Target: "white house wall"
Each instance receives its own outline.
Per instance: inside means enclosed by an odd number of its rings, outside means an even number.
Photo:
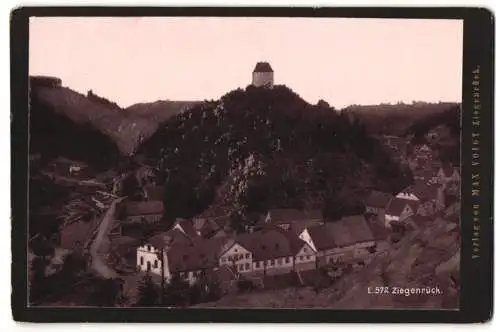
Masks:
[[[272,72],[254,72],[252,77],[252,81],[253,85],[258,86],[263,86],[269,84],[271,87],[273,84],[273,76],[274,76]]]
[[[252,253],[239,244],[235,243],[219,258],[219,264],[222,265],[234,266],[239,273],[251,272],[253,264],[252,265],[253,260]]]
[[[307,229],[305,229],[301,232],[303,233],[300,233],[299,238],[305,242],[316,252],[317,250]]]

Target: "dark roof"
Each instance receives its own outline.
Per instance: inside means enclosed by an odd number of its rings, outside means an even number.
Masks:
[[[332,226],[333,223],[329,222],[323,225],[314,227],[308,228],[308,232],[312,240],[315,247],[318,251],[334,248],[336,245],[334,240],[334,236],[333,234],[334,230]]]
[[[255,67],[254,71],[252,72],[273,72],[273,71],[269,63],[267,62],[258,62]]]
[[[342,219],[336,222],[333,222],[333,229],[334,239],[337,246],[345,246],[357,243],[369,241],[373,241],[374,237],[372,232],[366,220],[363,215],[356,215],[352,216],[344,217]]]
[[[372,191],[365,200],[365,205],[371,207],[383,208],[387,207],[387,206],[390,201],[392,197],[392,195],[390,194],[377,191]]]
[[[379,221],[377,217],[373,218],[372,216],[371,220],[368,220],[368,224],[370,228],[375,239],[380,240],[386,239],[391,233],[391,231],[387,228]]]
[[[403,192],[412,193],[421,201],[424,202],[430,200],[436,199],[439,186],[438,184],[429,184],[424,180],[416,180],[414,184],[403,191]]]
[[[132,202],[127,202],[125,205],[126,214],[129,216],[150,215],[163,214],[163,201],[134,201]]]
[[[321,226],[313,227],[307,230],[317,250],[324,250],[336,247],[341,247],[357,243],[369,241],[374,241],[376,238],[364,216],[361,215],[349,216],[337,221],[327,223]]]
[[[412,201],[407,199],[399,198],[393,198],[389,204],[387,208],[386,214],[388,215],[395,216],[399,216],[403,211],[406,205],[409,205],[414,211],[415,212],[418,207],[418,201]]]
[[[166,232],[161,233],[153,236],[146,241],[158,249],[164,248],[176,245],[190,245],[192,242],[183,232],[177,229],[173,229]]]
[[[306,243],[297,237],[292,235],[292,233],[276,229],[266,229],[249,234],[242,234],[235,239],[235,242],[241,245],[252,253],[256,261],[261,261],[276,258],[294,256],[302,247]]]
[[[167,253],[169,265],[171,272],[190,271],[195,271],[214,267],[218,265],[219,254],[223,246],[229,240],[226,238],[212,238],[210,239],[201,239],[194,244],[190,245],[175,245],[170,248]]]
[[[195,218],[217,218],[229,215],[230,214],[230,210],[221,206],[211,206]]]
[[[192,239],[198,237],[198,235],[194,227],[194,225],[193,221],[185,219],[178,219],[175,221],[174,228],[175,226],[175,225],[179,225],[187,236]]]
[[[322,212],[319,210],[309,210],[305,211],[294,209],[277,209],[269,211],[269,216],[271,220],[271,223],[276,224],[292,222],[297,221],[318,220],[323,218]]]

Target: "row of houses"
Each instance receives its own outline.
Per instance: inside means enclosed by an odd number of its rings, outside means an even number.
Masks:
[[[410,217],[415,215],[424,216],[431,216],[448,206],[460,196],[460,177],[458,169],[455,168],[448,164],[443,164],[435,173],[423,178],[415,177],[414,184],[406,188],[394,196],[390,194],[375,191],[369,194],[365,201],[366,212],[377,215],[380,221],[384,223],[385,227],[390,228],[395,224],[402,223]]]
[[[137,248],[137,266],[142,271],[164,276],[168,282],[175,274],[191,283],[208,272],[227,267],[238,275],[247,277],[279,275],[293,272],[313,270],[320,267],[338,263],[363,264],[370,259],[372,254],[384,246],[386,235],[368,221],[363,215],[346,217],[336,221],[326,222],[316,216],[320,215],[318,211],[302,211],[291,209],[270,210],[259,226],[250,232],[234,236],[213,236],[206,239],[197,228],[194,220],[177,220],[169,231],[153,236]]]

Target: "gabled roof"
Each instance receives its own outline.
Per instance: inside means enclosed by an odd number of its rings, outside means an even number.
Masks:
[[[252,72],[273,72],[273,71],[269,63],[267,62],[258,62],[255,67],[254,71]]]
[[[432,200],[437,198],[437,191],[440,186],[437,184],[428,184],[427,181],[423,180],[416,180],[414,184],[403,191],[406,192],[411,193],[415,195],[421,202]]]
[[[366,220],[363,215],[356,215],[352,216],[344,217],[338,221],[333,223],[335,243],[339,246],[346,246],[351,244],[370,241],[374,240],[373,234]]]
[[[239,244],[248,250],[253,253],[254,260],[259,261],[283,257],[294,256],[303,246],[304,242],[296,236],[289,232],[287,232],[277,229],[268,229],[270,228],[248,234],[242,234],[235,239],[235,242]]]
[[[387,207],[387,206],[390,201],[392,197],[392,195],[390,194],[377,191],[372,191],[367,197],[365,200],[365,205],[371,207],[383,208]]]
[[[149,238],[146,242],[152,245],[157,249],[169,247],[176,245],[190,245],[192,242],[183,232],[177,229],[174,229],[155,235]]]
[[[318,210],[308,210],[304,211],[296,209],[275,209],[269,211],[270,222],[274,224],[288,223],[295,221],[320,220],[323,218],[322,211]]]
[[[183,219],[180,218],[176,220],[173,227],[175,227],[175,225],[179,225],[187,236],[192,239],[198,237],[198,235],[191,220]]]
[[[125,203],[125,209],[127,216],[153,215],[163,214],[163,201],[133,201]]]
[[[376,238],[366,219],[361,215],[357,215],[355,216],[349,216],[337,221],[327,223],[321,226],[311,227],[308,231],[317,250],[325,250],[337,247],[341,247],[363,242],[372,241],[376,240]]]
[[[168,262],[171,272],[192,271],[196,271],[208,268],[212,268],[218,265],[219,254],[222,247],[227,240],[226,238],[213,238],[209,239],[201,239],[194,244],[182,245],[176,245],[170,248],[167,253]]]
[[[418,207],[418,201],[413,201],[397,197],[392,199],[388,206],[386,211],[386,215],[395,216],[400,216],[404,209],[407,205],[411,207],[415,213]]]

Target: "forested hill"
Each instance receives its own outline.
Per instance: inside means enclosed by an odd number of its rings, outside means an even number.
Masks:
[[[77,98],[71,98],[73,95],[71,90],[63,88],[54,83],[57,79],[51,79],[38,80],[32,77],[30,84],[30,154],[40,154],[42,159],[49,160],[60,156],[88,163],[98,169],[110,167],[115,164],[120,156],[120,152],[115,142],[96,127],[92,121],[92,110],[88,109],[88,114],[79,113],[80,108],[93,104],[78,94]],[[70,107],[72,101],[81,107]],[[81,104],[80,100],[85,100],[87,104]]]
[[[188,217],[204,209],[215,201],[230,204],[245,215],[249,213],[265,211],[269,208],[288,207],[323,208],[327,216],[333,217],[359,209],[361,195],[371,188],[394,193],[410,183],[410,175],[391,159],[377,140],[371,137],[360,122],[351,122],[347,116],[340,115],[325,103],[309,104],[284,85],[269,89],[250,86],[245,90],[239,89],[230,92],[217,101],[202,103],[185,112],[170,119],[152,136],[140,146],[139,151],[150,159],[157,160],[161,170],[158,180],[166,185],[166,209],[171,217]]]
[[[447,127],[450,131],[451,135],[458,139],[460,135],[460,129],[461,109],[460,105],[451,105],[445,110],[439,113],[431,114],[416,121],[409,127],[407,134],[413,135],[417,140],[421,139],[432,129],[438,126],[443,125]]]
[[[438,116],[449,109],[459,107],[459,103],[443,102],[436,103],[418,102],[410,104],[399,103],[397,104],[361,105],[353,105],[341,110],[348,113],[353,117],[358,118],[366,127],[370,133],[380,135],[391,135],[402,136],[407,134],[411,129],[414,123],[422,121],[429,117]]]
[[[35,114],[35,128],[41,120],[46,128],[51,128],[50,121],[42,119],[48,115],[39,118],[37,113],[50,110],[50,116],[57,116],[56,122],[68,122],[60,125],[63,131],[67,130],[71,134],[72,125],[79,125],[73,136],[81,136],[78,130],[83,127],[85,131],[92,131],[97,135],[102,134],[107,137],[106,141],[111,141],[111,143],[103,142],[103,152],[112,145],[121,155],[128,156],[133,155],[138,145],[155,132],[159,125],[171,116],[183,111],[191,106],[192,102],[163,101],[135,105],[127,109],[123,109],[113,102],[96,94],[91,90],[85,95],[63,86],[61,80],[56,78],[34,76],[29,78],[31,90],[30,94],[32,113]],[[73,151],[69,151],[71,145],[69,140],[67,144],[66,152],[70,152],[76,154],[93,152],[83,152],[79,145],[74,145]],[[97,156],[101,148],[93,145]],[[89,144],[84,148],[89,150]]]

